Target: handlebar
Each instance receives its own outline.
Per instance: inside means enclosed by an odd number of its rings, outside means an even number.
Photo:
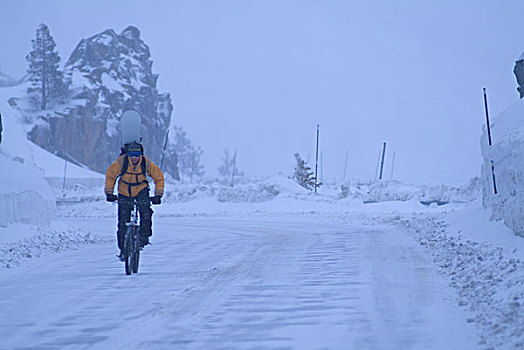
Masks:
[[[117,201],[119,203],[121,203],[125,205],[127,204],[131,206],[133,206],[135,203],[139,205],[141,204],[146,205],[151,205],[149,204],[156,205],[160,205],[158,204],[153,204],[152,201],[154,197],[149,197],[149,199],[147,200],[141,200],[134,198],[125,198],[119,197]]]

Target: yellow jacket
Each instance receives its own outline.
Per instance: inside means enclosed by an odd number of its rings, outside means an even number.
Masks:
[[[120,176],[118,183],[118,193],[128,197],[136,197],[140,191],[149,186],[148,185],[146,174],[152,178],[153,178],[155,185],[155,195],[163,196],[164,187],[164,177],[162,172],[158,166],[152,162],[150,158],[146,156],[141,155],[139,161],[135,166],[128,157],[128,165],[127,172],[121,176],[120,175],[124,166],[124,162],[126,155],[122,155],[113,163],[109,167],[106,173],[105,186],[105,194],[113,194],[115,183],[118,176]],[[142,173],[142,162],[145,162],[146,175]]]

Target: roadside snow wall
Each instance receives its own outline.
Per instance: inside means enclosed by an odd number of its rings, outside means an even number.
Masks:
[[[488,136],[486,126],[484,126],[481,140],[481,150],[483,161],[481,172],[483,206],[491,210],[491,220],[501,220],[518,235],[524,237],[524,100],[519,100],[491,121],[491,131],[492,145],[488,146]],[[492,160],[493,162],[497,194],[494,193],[494,186],[492,172]]]
[[[20,223],[48,227],[52,218],[56,217],[56,208],[55,199],[49,185],[44,179],[45,173],[35,165],[35,153],[30,143],[26,138],[26,133],[23,125],[18,122],[20,118],[17,111],[6,109],[2,114],[3,131],[0,146],[0,227],[6,227],[8,223]],[[0,88],[0,107],[7,104],[7,99],[14,90]],[[38,160],[44,157],[43,153],[36,154]],[[44,159],[50,159],[49,155]]]
[[[53,196],[48,184],[44,179],[40,171],[34,166],[10,160],[2,154],[0,154],[0,227],[6,227],[8,223],[18,223],[31,224],[44,227],[48,227],[51,221],[56,215],[56,208]]]

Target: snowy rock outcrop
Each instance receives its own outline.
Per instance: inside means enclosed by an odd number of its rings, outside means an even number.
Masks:
[[[81,40],[71,55],[65,66],[64,72],[71,85],[67,104],[58,107],[51,111],[38,112],[31,122],[35,125],[29,134],[31,140],[45,149],[71,161],[82,163],[99,172],[105,172],[109,164],[118,156],[121,144],[119,125],[120,117],[124,110],[133,109],[142,114],[142,134],[145,151],[155,162],[159,161],[165,135],[170,122],[173,107],[169,93],[159,93],[156,87],[158,75],[152,73],[152,62],[149,47],[141,40],[139,30],[131,25],[119,34],[110,29],[86,39]],[[168,158],[165,162],[173,161]]]
[[[524,95],[524,52],[517,60],[515,63],[514,69],[513,71],[515,75],[518,85],[517,90],[519,93],[521,99]]]
[[[491,121],[492,146],[488,146],[488,139],[486,127],[484,126],[481,142],[481,149],[483,160],[481,175],[483,186],[482,194],[484,207],[491,209],[493,220],[501,220],[518,235],[524,237],[524,193],[524,100],[520,100]],[[494,193],[494,188],[491,163],[493,161],[497,193]]]

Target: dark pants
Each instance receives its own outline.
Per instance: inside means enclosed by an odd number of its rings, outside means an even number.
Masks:
[[[133,198],[118,194],[118,226],[117,237],[118,247],[123,251],[125,234],[127,229],[126,225],[130,220],[133,207]],[[135,197],[139,202],[138,206],[140,218],[140,228],[141,236],[152,236],[152,217],[153,211],[150,206],[149,201],[149,189],[145,188]]]

